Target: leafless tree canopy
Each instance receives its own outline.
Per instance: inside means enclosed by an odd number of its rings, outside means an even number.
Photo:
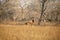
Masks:
[[[60,23],[60,17],[59,19],[60,15],[60,0],[0,0],[0,22],[7,21],[19,21],[17,22],[24,21],[28,21],[33,19],[31,18],[34,18],[34,22],[38,24],[42,23],[41,22],[45,23],[43,22],[51,22],[52,24],[52,22],[56,23]]]

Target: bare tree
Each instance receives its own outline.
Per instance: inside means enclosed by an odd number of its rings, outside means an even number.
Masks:
[[[43,17],[44,11],[47,9],[45,8],[44,7],[47,0],[41,0],[41,12],[40,15],[41,13],[39,20],[38,21],[38,25],[40,25],[40,23],[42,20],[42,15]],[[39,1],[40,1],[40,0],[39,0]]]
[[[7,20],[8,18],[8,22],[10,20],[12,20],[13,16],[13,9],[12,11],[10,7],[12,7],[12,5],[10,5],[9,1],[11,0],[2,0],[1,2],[0,11],[1,9],[0,16],[0,20],[2,20],[1,23],[3,20]]]
[[[29,5],[31,1],[25,0],[20,0],[20,4],[22,16],[23,20],[24,18],[24,9]]]
[[[60,17],[59,19],[60,15],[60,3],[58,2],[54,3],[48,5],[48,9],[47,10],[49,11],[46,11],[47,13],[46,19],[48,23],[49,22],[53,23],[51,22],[56,23],[60,23]]]

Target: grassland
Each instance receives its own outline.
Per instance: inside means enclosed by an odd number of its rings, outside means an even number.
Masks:
[[[40,26],[28,25],[5,25],[1,24],[0,27],[0,40],[60,40],[60,27],[58,26]]]

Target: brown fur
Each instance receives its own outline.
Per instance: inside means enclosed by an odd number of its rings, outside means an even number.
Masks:
[[[29,25],[30,24],[31,26],[34,22],[34,20],[31,20],[27,22],[24,24]]]

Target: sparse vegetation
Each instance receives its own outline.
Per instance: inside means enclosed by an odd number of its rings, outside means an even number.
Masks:
[[[60,40],[60,0],[0,0],[0,40]],[[52,26],[53,25],[55,26]]]
[[[42,24],[47,22],[48,23],[49,22],[52,23],[53,21],[54,23],[60,23],[60,18],[59,17],[60,17],[60,12],[59,11],[60,11],[60,3],[58,1],[54,1],[54,0],[29,0],[29,1],[28,0],[24,0],[24,1],[23,0],[17,0],[17,1],[16,0],[2,0],[0,1],[0,22],[3,22],[3,21],[15,21],[15,22],[29,21],[29,20],[32,20],[31,18],[34,17],[34,22],[35,24],[39,24],[42,23]],[[44,22],[42,23],[42,22]]]

